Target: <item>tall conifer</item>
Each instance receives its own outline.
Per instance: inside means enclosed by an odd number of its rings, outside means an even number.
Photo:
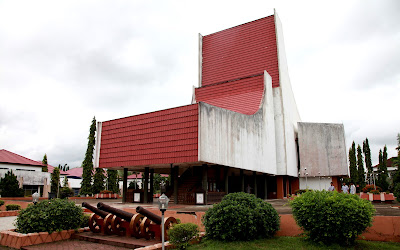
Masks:
[[[105,182],[104,183],[106,176],[105,178],[105,173],[103,169],[101,168],[96,168],[94,176],[93,185],[93,193],[95,194],[99,193],[104,190]]]
[[[350,181],[354,183],[357,183],[358,179],[357,166],[356,151],[355,144],[354,140],[351,147],[349,150],[349,161],[350,177]]]
[[[93,170],[93,155],[95,144],[96,121],[95,117],[94,116],[92,123],[90,127],[90,133],[88,139],[88,144],[87,149],[84,160],[82,164],[83,170],[81,186],[80,194],[85,195],[91,195],[93,192],[92,188]]]
[[[42,163],[44,166],[42,166],[42,172],[48,172],[48,168],[47,155],[45,154],[43,158]]]
[[[357,183],[360,187],[361,190],[365,185],[365,172],[363,159],[361,147],[362,146],[358,145],[357,150],[357,163],[358,177],[358,181]]]
[[[369,145],[368,139],[367,137],[363,143],[363,151],[365,159],[365,166],[368,173],[368,175],[370,178],[370,184],[372,184],[372,182],[371,175],[373,171],[372,168],[371,151]]]

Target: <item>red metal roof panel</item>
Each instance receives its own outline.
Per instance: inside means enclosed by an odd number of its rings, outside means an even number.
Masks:
[[[198,104],[184,106],[138,115],[105,122],[102,125],[102,131],[99,166],[103,168],[126,166],[133,166],[157,164],[167,164],[181,162],[194,162],[198,161]]]
[[[270,16],[214,33],[203,37],[202,48],[202,86],[205,86],[225,81],[261,73],[265,70],[271,75],[272,79],[273,87],[279,87],[279,75],[277,51],[274,16]]]
[[[36,161],[35,161],[17,154],[11,152],[4,149],[3,149],[1,150],[0,151],[0,163],[4,163],[19,164],[23,165],[40,166],[41,168],[42,164],[43,163]]]

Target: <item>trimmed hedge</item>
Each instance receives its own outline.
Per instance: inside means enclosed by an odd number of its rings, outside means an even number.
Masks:
[[[83,211],[81,207],[76,206],[74,202],[63,199],[54,199],[50,201],[46,200],[38,202],[36,205],[30,204],[27,209],[22,210],[19,214],[16,221],[17,232],[24,233],[47,232],[51,233],[55,231],[59,231],[79,228],[83,220]]]
[[[2,200],[0,200],[0,207],[6,203]]]
[[[6,206],[6,211],[20,210],[21,208],[21,206],[16,204],[9,204],[7,205]]]
[[[199,229],[197,225],[192,223],[185,223],[183,224],[176,224],[168,231],[169,239],[170,243],[171,243],[179,249],[185,249],[189,246],[190,242],[190,240],[196,237],[198,237],[199,231]]]
[[[371,185],[367,185],[361,190],[365,193],[370,192],[373,190],[378,190],[380,192],[383,190],[378,186]]]
[[[207,237],[218,240],[229,241],[249,240],[272,237],[279,228],[280,218],[276,210],[269,203],[265,202],[262,199],[256,198],[253,194],[241,193],[233,193],[226,195],[220,203],[216,204],[206,212],[202,219],[206,232]]]
[[[304,193],[290,202],[293,211],[293,215],[298,225],[302,228],[309,239],[316,242],[321,242],[327,245],[334,243],[346,245],[354,244],[355,239],[364,232],[366,228],[372,225],[372,220],[375,210],[370,201],[362,199],[356,195],[340,193],[336,191],[332,192],[323,190],[325,191],[311,191]]]

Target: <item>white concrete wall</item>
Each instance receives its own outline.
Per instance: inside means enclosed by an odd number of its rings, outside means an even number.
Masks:
[[[277,13],[274,14],[277,44],[279,72],[280,86],[273,89],[274,104],[275,110],[275,126],[277,161],[277,174],[280,175],[298,176],[298,161],[297,148],[295,140],[297,136],[297,122],[301,121],[295,100],[290,81],[284,45],[282,26]]]
[[[330,183],[333,180],[329,177],[310,177],[309,179],[308,177],[306,182],[306,179],[306,178],[299,178],[299,184],[300,189],[307,189],[320,190],[328,190]],[[337,190],[337,187],[335,187],[338,192],[339,191],[341,190]]]
[[[299,130],[299,140],[300,162],[301,167],[300,172],[300,176],[304,177],[307,172],[310,177],[315,176],[344,176],[349,175],[347,161],[347,152],[346,148],[344,126],[341,124],[317,123],[304,123],[302,122],[298,124]]]
[[[44,185],[45,182],[44,182],[47,177],[47,185],[51,184],[50,183],[50,173],[46,172],[31,171],[27,171],[13,170],[13,174],[17,176],[17,180],[20,181],[21,176],[23,179],[23,185]],[[2,179],[9,170],[4,169],[0,169],[0,176]]]
[[[23,165],[16,164],[0,163],[0,169],[7,168],[5,169],[14,170],[12,171],[19,169],[23,169],[31,171],[31,170],[39,172],[42,172],[42,168],[41,166],[37,166]]]
[[[265,173],[276,174],[275,128],[272,89],[272,80],[269,74],[265,70],[264,75],[264,97],[259,110],[253,115],[245,115],[200,102],[199,107],[199,161],[202,161]]]

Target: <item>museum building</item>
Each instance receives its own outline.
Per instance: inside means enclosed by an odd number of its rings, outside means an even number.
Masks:
[[[309,123],[301,122],[300,117],[292,90],[287,67],[281,23],[276,14],[204,36],[199,34],[199,77],[198,87],[194,89],[192,104],[98,123],[95,162],[96,167],[112,169],[123,169],[126,177],[128,170],[144,172],[144,202],[151,200],[153,173],[171,174],[171,182],[165,193],[176,203],[197,204],[219,202],[226,193],[245,191],[264,199],[283,198],[301,188],[309,188],[324,189],[332,180],[338,188],[340,178],[348,175],[348,171],[344,129],[343,124]],[[127,181],[124,177],[123,197],[126,201]]]

